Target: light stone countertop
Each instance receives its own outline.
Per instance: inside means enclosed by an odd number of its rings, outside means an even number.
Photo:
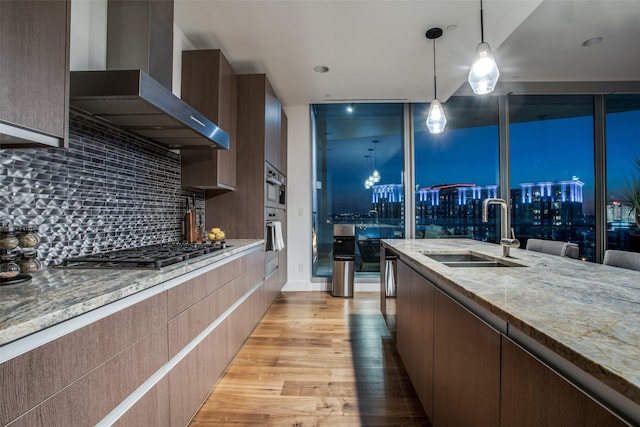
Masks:
[[[424,255],[423,251],[434,253],[455,253],[469,250],[502,259],[500,245],[465,239],[440,239],[404,240],[388,239],[382,241],[383,246],[389,248],[402,259],[413,260],[412,266],[431,281],[451,288],[507,322],[509,329],[515,328],[634,402],[640,405],[640,272],[520,249],[511,249],[510,260],[527,267],[499,268],[483,267],[479,268],[449,267]]]
[[[227,239],[227,248],[180,264],[157,269],[79,269],[47,268],[34,273],[30,282],[20,284],[0,286],[0,346],[88,312],[180,276],[210,265],[257,246],[263,245],[264,241],[259,239]]]

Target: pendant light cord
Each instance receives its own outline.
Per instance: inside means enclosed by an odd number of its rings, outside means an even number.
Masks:
[[[433,40],[433,51],[434,59],[433,63],[434,79],[434,99],[437,99],[437,93],[436,74],[436,56],[435,41],[435,37]]]
[[[481,32],[481,42],[484,43],[484,36],[483,13],[483,4],[482,0],[480,0],[480,14]]]

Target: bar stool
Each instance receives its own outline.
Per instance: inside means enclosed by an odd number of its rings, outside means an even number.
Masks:
[[[604,255],[603,264],[633,270],[640,271],[640,253],[617,250],[606,250]]]
[[[577,244],[573,243],[558,241],[546,240],[531,238],[527,241],[526,249],[543,253],[560,256],[564,256],[575,259],[579,259],[579,247]]]

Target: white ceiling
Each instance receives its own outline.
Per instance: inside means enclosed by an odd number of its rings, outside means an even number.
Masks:
[[[466,77],[475,47],[480,40],[480,5],[477,0],[175,0],[175,23],[197,49],[220,48],[238,73],[266,73],[285,106],[325,102],[352,101],[398,101],[425,102],[433,98],[433,45],[424,35],[430,27],[442,27],[446,32],[436,43],[438,98],[444,101],[461,88],[464,92]],[[485,40],[492,46],[501,71],[501,82],[550,81],[640,81],[640,0],[484,0]],[[580,45],[585,40],[596,36],[605,37],[603,42],[590,48]],[[331,68],[328,73],[322,74],[312,71],[317,64]]]

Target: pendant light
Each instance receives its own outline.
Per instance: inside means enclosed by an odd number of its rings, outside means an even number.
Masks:
[[[430,133],[435,134],[441,133],[444,129],[447,122],[443,107],[439,100],[437,98],[436,64],[435,39],[439,38],[443,33],[442,28],[431,28],[426,33],[427,39],[433,40],[434,71],[434,98],[430,105],[426,123]]]
[[[468,81],[472,89],[475,94],[487,94],[493,91],[497,83],[500,74],[489,44],[484,41],[483,12],[482,0],[480,2],[481,43],[477,46],[473,62],[470,69],[468,77]]]

